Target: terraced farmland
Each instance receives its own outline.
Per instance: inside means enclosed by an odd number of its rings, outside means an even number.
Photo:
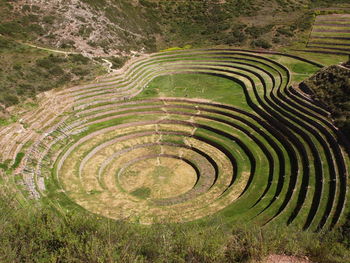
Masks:
[[[334,14],[332,15],[323,15],[317,16],[311,33],[307,48],[315,52],[322,53],[350,54],[350,14]]]
[[[332,228],[338,223],[347,207],[348,192],[349,142],[332,124],[328,117],[328,113],[317,105],[306,95],[291,86],[292,81],[299,81],[317,70],[321,65],[308,61],[279,54],[258,54],[241,50],[207,49],[156,53],[132,60],[118,73],[102,78],[98,82],[53,93],[35,112],[30,112],[17,123],[1,129],[2,160],[13,159],[22,151],[26,155],[14,173],[23,176],[24,185],[32,198],[40,198],[62,211],[72,207],[85,209],[95,214],[115,219],[126,219],[146,224],[156,221],[185,222],[199,219],[203,220],[213,215],[221,216],[228,222],[248,221],[262,225],[269,223],[278,224],[291,224],[304,229]],[[10,188],[16,176],[6,174],[4,178]]]

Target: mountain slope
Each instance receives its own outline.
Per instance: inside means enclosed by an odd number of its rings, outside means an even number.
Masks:
[[[237,0],[215,1],[149,1],[145,0],[131,1],[100,0],[96,1],[86,0],[51,1],[43,0],[20,0],[12,2],[2,0],[2,9],[6,18],[0,25],[0,33],[12,37],[58,48],[69,48],[93,56],[122,55],[131,51],[153,51],[171,46],[184,45],[188,44],[200,46],[224,44],[229,45],[269,47],[273,44],[287,44],[297,33],[310,27],[312,17],[309,13],[308,0],[297,1],[287,0],[270,1],[252,0],[247,1]]]

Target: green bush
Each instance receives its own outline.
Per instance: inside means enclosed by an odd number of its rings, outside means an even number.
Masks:
[[[254,38],[257,38],[263,35],[264,34],[270,32],[273,27],[272,25],[269,25],[261,27],[253,26],[245,28],[245,32]]]
[[[10,94],[4,93],[6,94],[3,94],[1,98],[0,99],[0,100],[6,107],[11,106],[15,104],[18,104],[19,103],[19,99],[16,95]]]
[[[244,33],[244,32],[239,31],[235,31],[231,33],[233,34],[229,36],[226,38],[226,44],[240,44],[246,41],[247,38],[245,34]]]
[[[157,5],[156,3],[145,0],[139,0],[139,3],[143,6],[150,8],[154,8],[158,6]]]
[[[73,40],[67,39],[66,40],[62,40],[61,43],[60,48],[74,48],[75,46],[75,42]]]
[[[59,64],[67,61],[66,59],[60,56],[56,56],[51,54],[51,55],[48,56],[44,58],[40,59],[36,61],[36,65],[40,67],[44,68],[48,70],[52,69],[58,66],[55,64]]]
[[[76,67],[72,69],[72,73],[78,76],[85,76],[89,74],[90,72],[89,70],[78,67]]]
[[[6,23],[0,24],[0,34],[13,36],[15,34],[21,33],[23,32],[23,28],[22,27],[19,23],[13,22],[8,22]]]
[[[267,49],[272,47],[272,45],[267,41],[263,39],[256,39],[258,40],[254,40],[251,42],[251,46],[253,47],[257,47]]]
[[[129,57],[118,57],[112,56],[114,57],[109,57],[108,60],[112,62],[113,65],[112,68],[115,69],[121,68],[125,63],[128,58]]]
[[[314,13],[312,12],[306,12],[297,19],[292,26],[292,30],[293,28],[297,28],[302,31],[307,31],[305,30],[311,29],[314,19]]]
[[[13,42],[0,37],[0,50],[2,49],[6,49],[11,47],[15,44]]]
[[[38,35],[43,35],[44,33],[44,31],[41,25],[37,24],[32,24],[28,27],[29,31],[30,31]]]
[[[294,35],[292,31],[289,29],[285,28],[281,27],[283,28],[279,28],[276,30],[279,34],[284,35],[288,37],[292,37]]]
[[[53,24],[56,19],[56,17],[51,15],[49,16],[44,16],[43,18],[43,22],[51,25],[52,24]]]
[[[22,6],[22,10],[23,12],[27,12],[31,11],[30,5],[25,4],[25,5]]]
[[[80,64],[87,64],[89,62],[89,58],[86,57],[80,54],[70,54],[69,57],[72,62]]]

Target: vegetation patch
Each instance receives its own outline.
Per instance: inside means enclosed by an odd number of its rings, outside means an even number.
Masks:
[[[151,193],[151,189],[147,187],[141,187],[143,188],[139,188],[131,192],[131,194],[139,198],[144,199],[148,198],[149,197]]]

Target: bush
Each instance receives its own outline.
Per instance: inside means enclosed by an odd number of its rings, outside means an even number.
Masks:
[[[70,54],[69,57],[72,62],[80,64],[87,64],[89,62],[89,58],[86,57],[80,54]]]
[[[274,27],[271,25],[266,25],[268,26],[261,27],[253,26],[245,28],[245,32],[250,35],[254,38],[257,38],[263,35],[264,34],[269,32]]]
[[[5,104],[6,107],[11,106],[15,104],[18,104],[19,102],[19,100],[17,96],[16,95],[8,94],[4,94],[0,100],[3,104]]]
[[[61,41],[60,48],[73,48],[75,47],[75,43],[74,41],[69,39],[64,39],[66,40]]]
[[[258,47],[266,49],[271,48],[272,46],[269,42],[263,39],[256,39],[258,40],[254,40],[251,42],[251,46],[254,47]]]
[[[30,31],[38,35],[42,35],[44,34],[44,30],[43,30],[42,26],[41,26],[38,24],[32,24],[28,27],[29,31]]]
[[[78,67],[72,69],[72,73],[79,76],[85,76],[89,74],[90,72],[89,70]]]
[[[298,18],[294,23],[294,25],[292,25],[292,28],[297,28],[302,31],[305,31],[311,28],[313,23],[314,16],[313,12],[307,12]]]
[[[21,25],[17,23],[13,22],[9,22],[1,24],[0,25],[0,34],[12,36],[15,34],[22,33],[23,29]]]
[[[279,28],[276,30],[279,34],[284,35],[288,37],[292,37],[294,35],[292,31],[290,29],[284,28]]]
[[[157,4],[152,2],[150,2],[146,0],[139,0],[139,3],[143,6],[150,8],[154,8],[157,7]]]
[[[0,49],[5,49],[10,48],[13,44],[14,43],[10,41],[0,37]]]
[[[31,11],[31,9],[29,5],[26,4],[22,6],[22,10],[23,12],[27,12]]]
[[[58,65],[53,65],[55,66],[50,67],[48,71],[51,75],[58,76],[60,76],[64,74],[65,73],[63,69]]]
[[[245,34],[244,33],[244,32],[239,31],[235,31],[231,33],[233,34],[227,38],[226,43],[229,44],[240,44],[246,41],[247,38]]]
[[[46,69],[49,70],[55,67],[57,67],[58,66],[54,64],[57,64],[62,63],[68,61],[64,58],[59,56],[52,55],[52,54],[44,58],[40,59],[36,61],[36,65],[38,66]]]
[[[56,18],[57,17],[51,16],[44,16],[43,18],[43,22],[51,25],[52,24],[53,24]]]
[[[113,65],[112,68],[115,69],[121,68],[124,64],[128,58],[126,57],[109,57],[111,58],[107,58],[112,62]]]

